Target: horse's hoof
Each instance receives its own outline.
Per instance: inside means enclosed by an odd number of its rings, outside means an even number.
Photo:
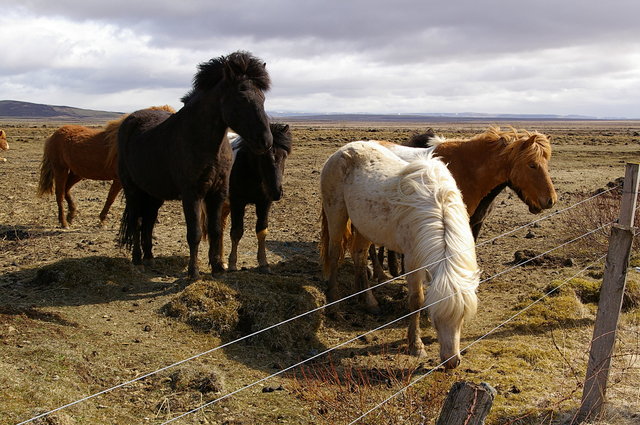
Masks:
[[[378,283],[387,282],[385,281],[391,280],[391,277],[384,272],[380,272],[382,273],[377,273],[376,272],[375,277]]]
[[[409,351],[411,355],[415,357],[422,358],[427,356],[427,354],[423,346],[419,348],[415,347],[412,348],[410,347]]]
[[[259,273],[264,274],[272,274],[272,272],[269,266],[267,265],[263,266],[259,266],[257,270],[258,270]]]
[[[335,321],[344,321],[345,319],[344,313],[340,311],[334,311],[330,310],[326,312],[326,315],[330,320]]]
[[[366,312],[372,315],[377,316],[381,315],[381,310],[379,306],[380,305],[375,305],[371,306],[367,306],[366,308]]]
[[[220,274],[225,273],[226,270],[223,264],[221,263],[217,263],[212,265],[212,274]]]

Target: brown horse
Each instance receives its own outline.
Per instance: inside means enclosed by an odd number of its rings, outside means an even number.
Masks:
[[[424,135],[415,136],[404,146],[386,142],[379,142],[406,161],[410,161],[431,151],[447,165],[461,191],[469,216],[474,239],[478,237],[482,223],[491,209],[492,204],[497,195],[506,187],[510,187],[529,208],[530,213],[536,214],[545,209],[551,208],[558,199],[547,166],[551,156],[550,138],[544,134],[522,130],[510,129],[504,132],[498,127],[491,126],[485,132],[468,139],[447,139],[434,135],[432,131]],[[372,258],[378,278],[384,278],[380,273],[379,265]],[[391,259],[390,267],[392,274],[398,274]]]
[[[122,122],[128,115],[124,115],[119,119],[109,122],[104,129],[97,129],[76,125],[65,125],[54,132],[45,142],[44,151],[41,167],[38,192],[40,196],[53,193],[55,184],[55,194],[58,207],[58,220],[63,228],[68,228],[75,216],[77,210],[75,202],[69,191],[77,183],[83,179],[100,180],[113,180],[103,208],[99,216],[101,223],[105,221],[108,211],[122,187],[117,174],[117,139],[118,131]],[[175,112],[169,105],[149,108]],[[65,218],[63,202],[65,198],[67,202],[69,211]]]
[[[9,146],[6,137],[6,133],[4,130],[0,130],[0,150],[8,150]],[[6,162],[5,158],[0,157],[0,162]]]

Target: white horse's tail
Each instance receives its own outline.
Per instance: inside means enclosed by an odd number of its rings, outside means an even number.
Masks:
[[[416,254],[414,268],[428,266],[432,279],[426,297],[425,305],[430,305],[429,310],[431,317],[450,322],[473,318],[477,309],[477,298],[476,293],[480,274],[476,259],[475,244],[470,227],[468,214],[460,192],[448,169],[439,159],[427,158],[411,162],[404,171],[406,176],[400,182],[397,203],[417,233],[415,249]]]

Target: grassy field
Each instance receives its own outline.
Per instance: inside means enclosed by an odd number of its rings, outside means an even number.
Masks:
[[[248,210],[245,235],[239,248],[239,271],[215,280],[205,273],[196,283],[186,280],[187,247],[184,221],[179,202],[167,202],[161,209],[154,240],[155,266],[143,272],[131,267],[128,253],[118,248],[115,241],[125,199],[116,199],[106,224],[100,227],[98,219],[110,182],[83,181],[73,188],[80,214],[69,230],[59,229],[54,198],[36,196],[43,142],[57,127],[56,123],[0,123],[7,132],[10,147],[0,171],[0,423],[16,423],[209,350],[324,303],[325,287],[318,262],[319,173],[326,158],[342,144],[355,140],[381,139],[399,142],[427,128],[424,124],[292,122],[295,149],[287,163],[284,199],[273,206],[270,222],[267,253],[274,274],[258,274],[252,210]],[[438,343],[426,317],[422,320],[423,338],[430,357],[419,360],[405,354],[406,323],[402,321],[362,337],[357,337],[406,313],[406,289],[403,278],[375,291],[384,312],[376,317],[365,314],[357,303],[348,301],[341,306],[344,316],[332,320],[319,312],[238,343],[214,351],[40,419],[38,424],[160,424],[355,337],[355,341],[173,422],[185,424],[347,424],[417,378],[418,383],[360,421],[367,424],[433,424],[450,386],[457,381],[487,382],[498,390],[487,424],[568,424],[579,406],[603,265],[601,261],[577,274],[606,252],[606,232],[551,252],[535,264],[518,267],[480,285],[478,316],[464,327],[461,346],[467,346],[461,366],[452,371],[436,370]],[[586,198],[623,175],[625,162],[640,162],[640,122],[547,122],[503,123],[551,135],[553,148],[550,170],[560,200],[552,213]],[[525,228],[477,248],[483,280],[513,266],[515,252],[543,253],[616,217],[617,201],[598,199]],[[633,266],[629,272],[630,297],[621,320],[603,424],[628,425],[639,423],[640,311],[635,301],[640,275]],[[500,195],[479,239],[481,243],[537,219],[512,191]],[[486,129],[490,122],[429,123],[438,134],[451,137],[470,136]],[[487,336],[488,332],[560,283],[562,289]],[[348,259],[340,270],[340,281],[348,288],[352,282],[352,265]],[[208,271],[205,243],[201,247],[201,271]],[[631,265],[640,266],[638,255]]]

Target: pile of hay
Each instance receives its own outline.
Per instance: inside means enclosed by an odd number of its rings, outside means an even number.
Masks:
[[[249,272],[228,273],[222,280],[206,280],[194,282],[161,309],[168,316],[179,318],[189,324],[195,329],[231,339],[250,334],[323,305],[325,301],[323,293],[304,278],[300,276],[265,275]],[[262,345],[272,350],[284,350],[297,351],[298,347],[303,347],[307,350],[317,344],[316,333],[320,326],[323,315],[321,310],[279,326],[248,339],[249,343]]]

